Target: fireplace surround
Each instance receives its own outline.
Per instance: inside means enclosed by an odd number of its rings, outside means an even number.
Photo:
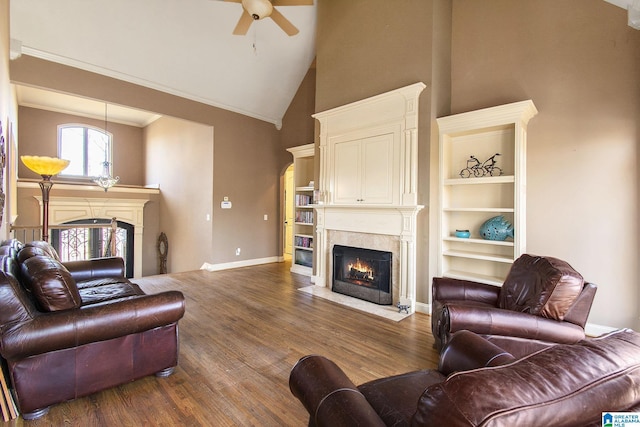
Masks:
[[[391,304],[409,302],[411,312],[415,311],[416,293],[416,264],[417,214],[424,206],[418,204],[418,112],[419,96],[425,87],[422,82],[411,85],[313,115],[320,123],[318,202],[314,206],[316,214],[316,232],[315,245],[317,266],[314,279],[316,286],[333,287],[334,262],[332,252],[335,244],[391,252]]]

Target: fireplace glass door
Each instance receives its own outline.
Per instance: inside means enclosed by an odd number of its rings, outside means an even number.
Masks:
[[[392,305],[391,267],[392,253],[388,252],[363,248],[335,245],[333,249],[333,262],[334,270],[332,287],[333,291],[378,304],[385,305]]]

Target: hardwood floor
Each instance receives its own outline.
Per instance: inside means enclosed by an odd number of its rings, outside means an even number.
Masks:
[[[289,372],[299,358],[310,353],[322,354],[332,359],[358,384],[377,378],[413,370],[436,367],[438,355],[434,350],[428,315],[417,313],[397,323],[297,291],[301,287],[309,285],[309,279],[289,272],[289,263],[277,263],[217,272],[197,271],[149,277],[135,280],[148,294],[173,289],[183,291],[187,302],[186,315],[180,322],[180,358],[175,373],[167,378],[149,377],[81,399],[52,406],[50,412],[38,421],[26,422],[21,419],[11,421],[12,425],[47,426],[174,426],[307,426],[308,415],[300,403],[290,392],[288,385]]]

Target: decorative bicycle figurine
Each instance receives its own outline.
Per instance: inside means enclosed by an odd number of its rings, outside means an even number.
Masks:
[[[467,167],[461,170],[459,174],[462,178],[490,176],[499,176],[503,174],[502,169],[496,166],[497,161],[496,161],[495,157],[501,154],[497,153],[481,163],[475,156],[471,155],[467,162]]]

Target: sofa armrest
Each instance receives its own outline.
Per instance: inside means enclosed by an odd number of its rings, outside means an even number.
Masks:
[[[448,375],[454,372],[460,371],[464,371],[491,366],[497,366],[512,362],[517,359],[513,355],[471,331],[463,330],[453,334],[440,355],[439,366],[438,370],[444,375]]]
[[[290,373],[289,384],[291,392],[299,399],[310,414],[310,420],[309,425],[320,427],[325,426],[344,426],[351,425],[374,426],[386,426],[382,420],[368,402],[364,396],[340,368],[336,364],[322,356],[310,355],[299,360]]]
[[[573,323],[584,328],[588,318],[595,296],[598,287],[592,283],[586,282],[581,293],[580,293],[567,312],[564,317],[565,321]]]
[[[465,280],[440,277],[434,277],[432,283],[432,294],[434,300],[468,300],[481,302],[497,306],[501,287]]]
[[[117,277],[124,277],[125,273],[124,260],[120,257],[107,257],[103,258],[97,258],[86,260],[69,261],[62,263],[72,275],[73,279],[77,282],[100,278]]]
[[[585,338],[584,329],[572,323],[550,319],[525,313],[495,308],[477,307],[460,304],[450,303],[443,309],[443,326],[450,334],[463,330],[469,330],[481,335],[496,335],[507,336],[570,344],[575,343]]]
[[[184,295],[178,291],[168,291],[151,295],[141,295],[97,305],[81,308],[40,314],[29,320],[8,326],[2,331],[1,342],[2,355],[6,360],[11,360],[73,347],[99,341],[103,341],[149,330],[176,322],[183,317],[185,310]]]

